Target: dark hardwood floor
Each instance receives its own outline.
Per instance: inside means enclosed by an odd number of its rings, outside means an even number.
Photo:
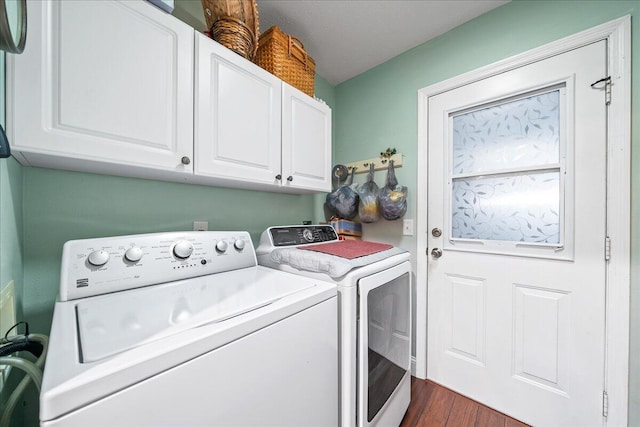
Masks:
[[[411,390],[411,402],[408,410],[402,422],[400,427],[425,427],[436,426],[459,427],[527,427],[527,425],[492,409],[487,407],[428,380],[422,380],[412,377]]]

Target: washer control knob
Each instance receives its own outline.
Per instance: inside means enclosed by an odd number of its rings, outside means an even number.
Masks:
[[[244,249],[245,245],[245,241],[241,239],[239,239],[234,242],[234,246],[238,251],[242,251]]]
[[[224,253],[227,251],[228,247],[227,241],[221,240],[217,242],[215,246],[216,251],[220,253]]]
[[[193,251],[193,245],[189,242],[185,240],[181,240],[176,242],[173,249],[173,253],[177,258],[182,259],[186,259],[190,257]]]
[[[143,253],[142,249],[136,246],[133,246],[126,250],[124,256],[127,261],[133,262],[137,262],[142,258],[143,254]]]
[[[107,252],[103,250],[98,250],[91,252],[89,256],[88,257],[88,262],[92,265],[98,267],[105,265],[109,260],[110,256],[109,256],[108,252]]]

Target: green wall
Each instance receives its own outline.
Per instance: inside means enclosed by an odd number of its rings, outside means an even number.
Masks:
[[[13,280],[17,306],[17,319],[21,317],[21,302],[23,279],[22,250],[23,246],[22,235],[22,191],[23,187],[22,178],[22,167],[12,158],[0,159],[0,288],[4,288]],[[7,331],[1,331],[3,337]]]
[[[313,219],[313,207],[310,195],[292,195],[221,188],[118,177],[25,167],[24,172],[24,311],[35,329],[48,332],[55,298],[58,291],[60,258],[63,244],[67,240],[107,236],[178,230],[191,230],[193,220],[209,221],[209,230],[249,230],[255,244],[264,229],[273,224],[300,223],[304,220]]]
[[[415,209],[417,173],[417,90],[427,86],[628,14],[633,15],[633,50],[636,54],[640,45],[640,27],[635,20],[640,14],[640,1],[521,1],[515,0],[450,31],[336,87],[334,160],[341,163],[374,157],[385,147],[392,146],[404,155],[404,166],[397,171],[398,181],[409,185],[411,191],[407,218],[415,218]],[[640,260],[640,190],[632,184],[632,302],[630,396],[630,425],[640,425]],[[632,91],[633,129],[632,145],[633,183],[638,182],[640,171],[638,162],[640,143],[638,131],[640,125],[638,87],[640,72],[640,55],[635,55],[633,59]],[[381,222],[364,227],[368,238],[385,239],[416,251],[416,238],[397,237],[401,234],[400,224]],[[380,174],[376,179],[379,185],[383,182],[384,175]]]

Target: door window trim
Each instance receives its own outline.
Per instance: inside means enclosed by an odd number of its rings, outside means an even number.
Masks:
[[[490,99],[482,100],[458,109],[446,111],[443,118],[448,124],[445,128],[447,133],[444,138],[447,142],[444,158],[446,175],[444,182],[445,187],[443,191],[444,197],[443,249],[448,250],[550,259],[569,261],[574,260],[574,155],[574,97],[575,78],[571,75],[559,80],[553,80],[521,91]],[[464,238],[452,238],[452,184],[454,180],[467,177],[472,178],[547,171],[560,171],[559,198],[560,235],[558,243],[542,243]],[[558,163],[530,166],[526,166],[462,174],[453,174],[453,118],[458,115],[480,110],[525,98],[552,92],[559,90],[560,115],[559,119],[560,133]]]

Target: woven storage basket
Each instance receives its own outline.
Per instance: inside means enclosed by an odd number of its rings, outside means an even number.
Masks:
[[[255,0],[201,0],[202,2],[207,28],[210,29],[211,37],[221,44],[248,59],[253,60],[258,46],[259,22],[257,5]]]
[[[293,86],[297,88],[310,96],[314,96],[315,62],[306,52],[301,41],[294,37],[286,34],[275,25],[260,36],[256,56],[254,61],[261,67]]]
[[[255,42],[253,34],[249,28],[243,23],[235,18],[227,17],[222,17],[213,23],[211,30],[211,37],[219,43],[240,55],[249,60],[253,60],[257,46]]]

